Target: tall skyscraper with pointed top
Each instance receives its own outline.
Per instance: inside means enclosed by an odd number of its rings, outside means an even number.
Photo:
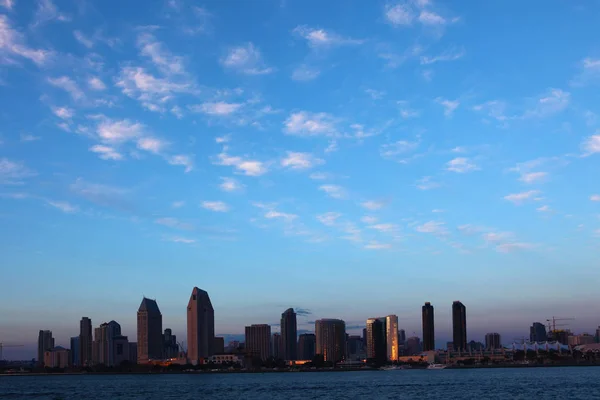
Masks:
[[[137,337],[138,363],[146,363],[152,359],[161,359],[163,346],[162,327],[162,315],[156,301],[144,297],[138,310],[137,315]]]
[[[196,364],[202,359],[212,356],[214,353],[215,331],[214,326],[214,310],[207,292],[194,286],[187,308],[187,329],[188,351],[188,358],[192,363]]]
[[[293,308],[290,308],[281,314],[281,325],[280,323],[283,352],[283,360],[297,360],[297,318]]]
[[[422,319],[423,341],[423,351],[435,350],[434,318],[434,308],[430,302],[426,302],[422,308]]]

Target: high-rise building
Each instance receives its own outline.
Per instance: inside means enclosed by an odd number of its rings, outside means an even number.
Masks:
[[[543,342],[547,341],[547,334],[545,325],[539,322],[534,322],[530,328],[530,342]]]
[[[398,333],[399,346],[405,343],[406,341],[406,334],[404,329],[400,329]]]
[[[289,308],[281,314],[281,333],[283,353],[283,360],[297,360],[297,318],[293,308]]]
[[[82,317],[80,323],[79,348],[80,366],[88,366],[92,365],[92,324],[91,320],[87,317]]]
[[[434,308],[430,302],[426,302],[422,308],[422,319],[423,341],[423,351],[435,350],[435,340],[434,317]]]
[[[362,332],[363,346],[365,354],[366,354],[367,350],[367,331],[366,327],[364,328],[363,328]]]
[[[44,352],[43,363],[46,367],[53,368],[68,368],[70,364],[71,355],[70,354],[70,350],[64,348],[60,346],[58,346]]]
[[[215,337],[213,351],[214,349],[214,354],[224,354],[225,352],[224,337]]]
[[[299,335],[298,344],[298,358],[302,360],[312,360],[316,353],[316,338],[315,334],[308,333]]]
[[[137,349],[138,363],[146,363],[150,360],[158,360],[162,358],[163,345],[162,328],[162,315],[156,301],[144,297],[137,312]]]
[[[323,319],[315,321],[316,349],[316,354],[323,355],[324,361],[336,363],[345,359],[346,356],[345,351],[345,338],[346,340],[345,323],[343,320],[335,319]]]
[[[347,350],[346,352],[349,358],[363,354],[363,347],[362,340],[361,336],[355,335],[351,335],[347,337]]]
[[[38,365],[43,366],[44,364],[44,357],[46,352],[54,350],[54,339],[50,330],[40,330],[38,337],[38,356],[37,361]]]
[[[113,366],[118,366],[125,362],[131,362],[131,357],[130,351],[131,347],[127,336],[117,335],[112,338],[112,345],[111,343],[112,351],[111,362]],[[137,355],[134,356],[137,357]]]
[[[246,352],[252,356],[257,357],[264,361],[271,357],[271,329],[270,325],[264,324],[253,324],[253,325],[245,327],[245,340]]]
[[[386,317],[382,318],[370,318],[366,320],[367,338],[367,358],[375,362],[382,363],[386,361],[387,355],[386,326]]]
[[[282,339],[282,335],[279,333],[273,333],[272,338],[272,352],[272,356],[276,359],[285,359],[284,356],[284,352]]]
[[[172,334],[172,329],[168,328],[164,330],[163,337],[163,358],[168,359],[177,358],[179,350],[179,347],[177,343],[176,336]]]
[[[405,344],[406,348],[406,354],[409,355],[416,355],[420,353],[421,351],[421,347],[420,338],[418,337],[410,337],[406,340]]]
[[[129,359],[128,361],[132,364],[136,364],[138,360],[137,343],[135,342],[129,342]]]
[[[453,345],[455,351],[466,351],[467,347],[466,315],[466,308],[462,302],[458,301],[454,301],[452,305],[452,312],[453,334]]]
[[[79,336],[74,336],[76,337],[71,337],[70,342],[70,349],[71,361],[70,361],[72,366],[80,366],[81,361],[80,360],[80,347],[79,340],[80,340]]]
[[[214,324],[214,310],[209,296],[207,292],[194,286],[187,308],[187,329],[188,351],[188,358],[192,363],[196,364],[214,354],[215,329]]]
[[[387,315],[386,318],[386,333],[387,355],[387,359],[391,361],[397,361],[399,354],[398,329],[398,317],[395,315]]]
[[[500,334],[496,333],[487,333],[485,336],[485,346],[487,350],[489,350],[500,349],[502,345],[501,344],[501,338]]]
[[[96,365],[100,364],[107,365],[108,344],[107,329],[108,323],[103,323],[98,327],[94,329],[94,339],[92,345],[92,364]]]
[[[600,326],[598,326],[598,328],[596,330],[596,343],[600,343]]]

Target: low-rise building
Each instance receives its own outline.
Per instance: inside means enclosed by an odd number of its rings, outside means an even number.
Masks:
[[[243,365],[243,361],[244,359],[243,355],[233,354],[217,354],[210,357],[209,356],[209,360],[215,364],[220,364],[231,363],[236,364]]]
[[[71,360],[70,350],[64,348],[60,346],[56,346],[51,350],[44,352],[44,366],[50,368],[69,368]]]

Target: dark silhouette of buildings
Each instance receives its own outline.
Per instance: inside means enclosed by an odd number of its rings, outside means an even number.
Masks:
[[[80,364],[82,366],[88,366],[92,365],[92,324],[91,320],[87,317],[83,317],[80,322],[79,350]]]
[[[466,320],[466,308],[462,302],[458,301],[454,301],[452,305],[452,312],[453,334],[453,344],[454,350],[467,351],[467,343]]]
[[[379,363],[384,363],[387,358],[386,323],[386,317],[382,318],[369,318],[366,323],[367,335],[367,359]]]
[[[347,336],[347,350],[346,352],[349,358],[358,355],[362,353],[364,346],[362,341],[362,337],[357,335],[349,335],[351,336]]]
[[[172,329],[168,328],[164,330],[163,337],[163,358],[166,359],[176,358],[178,356],[179,348],[177,343],[176,336],[172,334]]]
[[[214,349],[214,354],[224,354],[225,352],[224,338],[222,337],[215,337],[213,351]]]
[[[430,302],[426,302],[422,308],[422,319],[423,341],[423,351],[435,350],[434,309]]]
[[[282,335],[279,333],[273,333],[272,338],[272,356],[276,359],[285,359],[284,354],[284,350],[283,346]]]
[[[48,330],[40,330],[38,337],[38,356],[37,361],[38,365],[43,366],[44,364],[44,356],[46,351],[52,351],[55,346],[54,339],[52,336],[52,332]]]
[[[344,360],[346,356],[345,352],[346,342],[345,322],[338,319],[323,319],[315,321],[316,349],[316,354],[323,355],[324,361],[335,363]]]
[[[281,333],[283,353],[283,359],[288,360],[297,360],[297,321],[296,314],[291,307],[281,314]]]
[[[419,354],[422,350],[422,345],[420,341],[420,338],[415,336],[416,337],[410,337],[406,340],[405,345],[405,351],[406,355],[415,355]]]
[[[214,344],[215,340],[214,327],[214,310],[207,292],[194,286],[187,308],[187,329],[188,351],[188,357],[191,362],[196,364],[202,359],[210,357],[214,354]]]
[[[138,310],[137,317],[137,347],[138,363],[146,363],[150,360],[155,360],[162,359],[163,347],[162,324],[162,315],[156,301],[144,297]]]
[[[539,322],[534,322],[530,328],[530,341],[533,342],[544,342],[548,339],[545,325]]]
[[[245,326],[245,345],[246,351],[250,356],[259,358],[264,361],[271,357],[271,329],[270,325],[264,324],[255,324],[250,326]]]
[[[398,333],[398,339],[399,345],[403,345],[406,341],[406,334],[404,329],[400,329]]]
[[[299,335],[298,344],[298,358],[302,360],[312,360],[316,353],[316,338],[315,334],[308,333]]]
[[[500,334],[496,333],[487,333],[485,336],[485,344],[486,350],[501,349],[501,338]]]
[[[70,338],[71,360],[71,362],[70,360],[72,366],[79,366],[80,364],[80,353],[79,336],[75,336]]]

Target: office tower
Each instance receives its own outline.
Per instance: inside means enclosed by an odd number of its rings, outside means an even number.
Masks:
[[[119,364],[115,362],[115,338],[121,337],[121,326],[116,321],[112,320],[106,325],[106,352],[104,357],[106,361],[106,365],[111,366],[115,366]]]
[[[291,307],[281,314],[281,333],[283,352],[283,360],[297,360],[297,321],[296,314]]]
[[[551,340],[556,341],[557,341],[561,344],[566,345],[568,345],[568,339],[571,334],[570,330],[558,330],[558,329],[551,332]]]
[[[367,338],[367,359],[371,360],[375,362],[382,363],[386,361],[387,355],[386,326],[386,318],[370,318],[366,320]]]
[[[428,351],[435,350],[434,310],[434,308],[430,302],[426,302],[422,308],[422,319],[423,341],[423,351]]]
[[[215,336],[214,319],[214,310],[209,296],[207,292],[194,286],[187,308],[187,329],[188,351],[188,357],[191,362],[195,364],[199,363],[201,359],[206,359],[214,354],[214,340]]]
[[[420,353],[421,351],[421,347],[420,338],[418,337],[409,337],[406,341],[405,343],[407,355],[416,355]]]
[[[471,341],[467,343],[467,349],[471,351],[481,351],[485,349],[485,344],[481,342],[477,342],[473,340],[471,340]]]
[[[346,353],[350,359],[353,356],[357,356],[363,352],[363,347],[362,340],[361,336],[355,335],[351,335],[347,337],[347,349]]]
[[[179,350],[179,347],[177,343],[176,336],[172,334],[172,329],[168,328],[164,330],[163,337],[163,358],[168,359],[177,358]]]
[[[546,329],[545,325],[539,322],[534,322],[530,328],[530,342],[544,342],[548,340],[547,336]]]
[[[130,363],[131,358],[130,351],[131,347],[127,336],[117,335],[112,338],[111,365],[116,366],[120,366],[124,362]]]
[[[48,330],[40,330],[38,337],[38,356],[37,361],[38,365],[43,366],[44,364],[44,360],[45,352],[54,350],[54,339],[52,336],[52,332]]]
[[[224,338],[222,337],[215,337],[213,351],[214,349],[214,354],[224,354],[225,352]]]
[[[107,365],[108,343],[108,336],[107,338],[108,330],[107,331],[108,323],[103,323],[98,327],[94,329],[94,339],[92,345],[92,364],[96,365],[100,364]]]
[[[399,345],[401,345],[405,343],[406,341],[406,336],[405,331],[404,329],[400,329],[398,335]]]
[[[129,359],[128,361],[132,364],[137,364],[138,358],[137,346],[137,342],[130,342],[128,348],[129,346]]]
[[[58,346],[44,352],[43,363],[46,367],[53,368],[68,368],[70,364],[71,355],[69,350],[64,348],[60,346]]]
[[[453,345],[455,351],[466,351],[467,347],[466,316],[466,308],[462,302],[458,301],[454,301],[452,305],[452,312],[453,334]]]
[[[346,337],[345,326],[345,322],[338,319],[323,319],[315,321],[316,349],[316,354],[319,354],[323,356],[325,362],[329,362],[336,363],[345,359],[345,341]]]
[[[246,352],[252,356],[257,357],[264,361],[271,357],[271,329],[270,325],[264,324],[255,324],[250,326],[245,326],[245,340]]]
[[[485,336],[485,346],[487,350],[501,349],[501,338],[500,334],[496,333],[487,333]]]
[[[367,330],[365,326],[362,331],[363,347],[366,354],[367,348]]]
[[[80,360],[80,347],[79,340],[80,340],[79,336],[75,336],[70,338],[71,364],[73,366],[80,366],[81,361]]]
[[[158,360],[162,358],[163,343],[162,332],[162,315],[156,301],[144,297],[137,312],[137,349],[138,363],[146,363],[150,360]]]
[[[88,366],[92,365],[92,324],[91,320],[87,317],[83,317],[80,322],[79,348],[80,366]]]
[[[598,326],[598,328],[596,330],[596,343],[600,343],[600,326]]]
[[[272,347],[271,352],[272,350],[272,356],[276,359],[285,359],[284,356],[284,351],[282,339],[282,335],[279,333],[273,333],[272,338]]]
[[[315,334],[308,333],[299,335],[298,344],[298,358],[302,360],[312,360],[316,353],[316,338]]]
[[[395,315],[387,315],[386,318],[386,335],[387,355],[387,359],[391,361],[397,361],[399,354],[398,329],[398,317]]]

